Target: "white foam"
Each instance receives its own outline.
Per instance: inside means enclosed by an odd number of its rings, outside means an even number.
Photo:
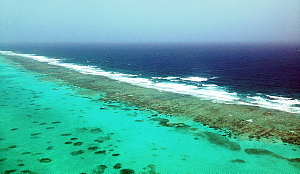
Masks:
[[[291,98],[281,97],[277,96],[265,95],[268,97],[274,99],[278,99],[289,100],[293,98]]]
[[[57,62],[61,59],[46,58],[48,57],[43,56],[39,56],[32,54],[21,54],[15,53],[11,51],[0,51],[1,54],[8,55],[17,56],[24,57],[37,60],[41,62]]]
[[[97,67],[93,66],[86,66],[73,64],[69,63],[65,63],[61,62],[61,59],[53,59],[43,56],[39,56],[32,54],[20,54],[9,51],[0,51],[0,53],[6,55],[19,56],[36,60],[42,62],[46,62],[50,64],[60,66],[71,69],[75,70],[81,73],[95,75],[99,75],[107,77],[116,80],[148,88],[152,88],[163,91],[167,91],[181,94],[190,95],[207,99],[217,102],[224,102],[230,104],[234,103],[238,104],[247,105],[251,105],[274,109],[294,113],[300,113],[300,108],[293,105],[300,105],[300,101],[296,99],[268,95],[258,94],[255,96],[247,96],[247,99],[245,100],[238,96],[237,93],[231,93],[226,91],[225,89],[214,84],[201,84],[201,87],[176,82],[181,80],[185,81],[189,81],[200,82],[207,81],[212,78],[195,77],[191,77],[185,78],[169,76],[170,77],[152,77],[151,79],[141,78],[136,75],[113,72],[104,71]],[[152,81],[154,80],[167,80],[167,82]]]
[[[253,119],[249,119],[247,120],[244,121],[253,122]]]
[[[167,77],[150,77],[153,79],[157,79],[168,80],[172,81],[170,80],[180,79],[180,77],[169,76]]]
[[[207,87],[217,87],[219,85],[211,84],[202,84],[202,86]]]
[[[198,82],[207,81],[208,79],[209,78],[197,77],[189,77],[187,78],[180,78],[181,80],[188,81]]]
[[[216,101],[232,101],[240,99],[238,98],[236,93],[230,93],[225,91],[221,89],[215,90],[211,90],[204,88],[200,88],[196,86],[177,83],[171,83],[161,82],[157,83],[153,82],[150,80],[142,78],[122,78],[120,77],[116,80],[120,80],[131,84],[145,87],[150,88],[154,88],[160,90],[172,92],[189,95],[200,97],[208,99],[212,99]]]
[[[266,95],[265,97],[263,96],[248,96],[246,97],[250,99],[250,103],[256,106],[257,106],[274,109],[288,112],[295,113],[300,113],[300,108],[293,105],[300,105],[300,101],[296,99],[281,97]]]

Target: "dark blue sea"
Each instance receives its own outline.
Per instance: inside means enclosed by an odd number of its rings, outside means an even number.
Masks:
[[[149,88],[156,88],[156,89],[191,95],[216,102],[220,102],[259,106],[269,108],[281,110],[289,112],[300,113],[300,44],[14,44],[1,44],[0,51],[12,51],[6,54],[18,54],[29,58],[33,58],[38,60],[45,59],[49,59],[49,63],[52,63],[75,69],[84,73],[106,76],[110,78]]]

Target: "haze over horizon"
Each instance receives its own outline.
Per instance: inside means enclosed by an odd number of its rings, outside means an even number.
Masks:
[[[36,1],[14,0],[0,2],[0,42],[4,43],[41,43],[50,42],[95,43],[184,43],[254,42],[283,42],[287,43],[294,42],[300,42],[300,0],[289,0],[285,1],[277,0],[262,0],[244,1],[228,0],[213,0],[209,1],[199,0],[189,0],[185,1],[175,0],[117,0],[103,1],[89,0],[85,1],[57,0],[48,1],[42,0]]]

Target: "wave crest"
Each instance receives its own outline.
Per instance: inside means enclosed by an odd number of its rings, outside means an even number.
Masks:
[[[0,51],[0,53],[4,55],[17,56],[33,59],[42,62],[47,62],[48,64],[60,66],[74,70],[75,70],[81,73],[87,74],[104,76],[112,79],[128,83],[134,85],[165,91],[194,96],[199,97],[217,102],[221,102],[229,104],[236,104],[258,106],[273,109],[294,113],[300,113],[300,101],[296,99],[288,98],[277,96],[262,94],[258,94],[255,96],[247,96],[233,92],[229,92],[223,87],[213,84],[209,83],[209,79],[216,79],[217,77],[210,78],[200,77],[152,77],[151,79],[143,78],[139,77],[139,75],[127,74],[117,72],[113,72],[105,71],[98,67],[94,66],[88,66],[78,65],[70,63],[64,63],[62,59],[57,59],[49,58],[44,56],[40,56],[33,54],[25,54],[15,53],[11,51]],[[194,82],[190,84],[188,82]]]

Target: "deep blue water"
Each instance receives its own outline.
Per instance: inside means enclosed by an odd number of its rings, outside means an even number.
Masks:
[[[150,79],[158,81],[174,83],[183,83],[200,87],[206,84],[212,84],[225,89],[228,92],[233,92],[243,96],[262,96],[269,95],[296,99],[300,99],[300,45],[284,44],[25,44],[21,45],[1,45],[0,50],[11,51],[19,53],[23,53],[40,55],[52,58],[57,58],[61,59],[65,62],[83,65],[91,65],[96,66],[106,71],[137,75],[142,78]],[[202,82],[195,80],[183,80],[181,79],[193,77],[207,78],[207,80]],[[297,102],[292,106],[298,106]]]

